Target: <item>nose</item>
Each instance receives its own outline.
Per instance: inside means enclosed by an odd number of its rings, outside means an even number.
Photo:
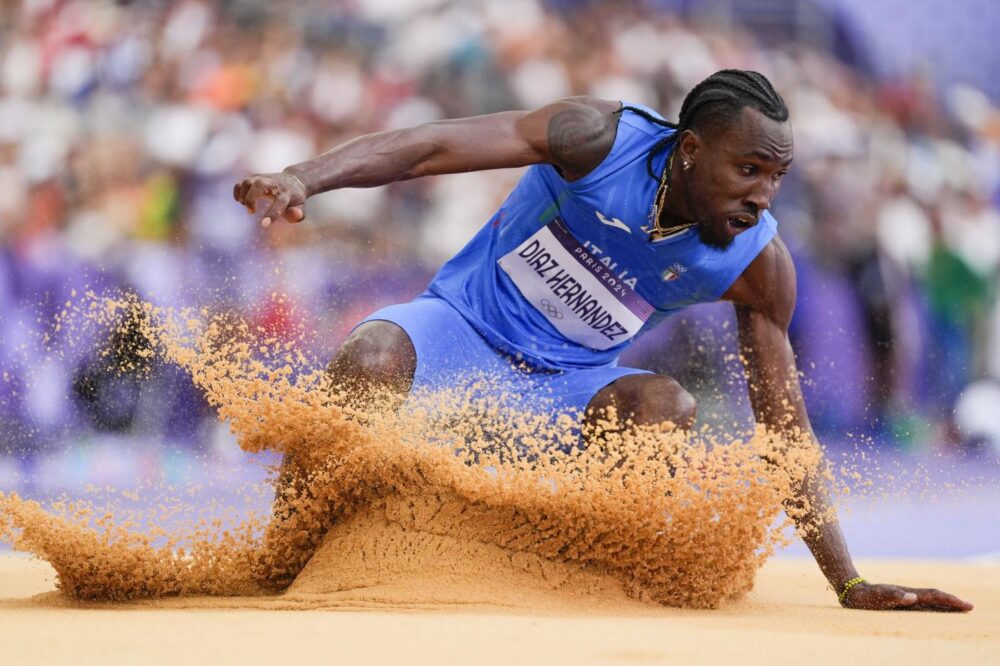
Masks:
[[[757,209],[758,214],[763,211],[769,209],[772,200],[776,190],[776,187],[766,182],[758,184],[745,198],[746,203],[751,205]]]

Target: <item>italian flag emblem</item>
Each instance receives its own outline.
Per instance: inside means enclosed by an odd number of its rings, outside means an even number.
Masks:
[[[684,266],[678,263],[675,263],[664,271],[661,276],[664,281],[674,281],[683,275],[688,270]]]

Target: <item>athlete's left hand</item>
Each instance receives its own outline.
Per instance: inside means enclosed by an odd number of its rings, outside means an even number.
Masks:
[[[845,608],[873,610],[899,610],[953,612],[967,612],[973,609],[973,605],[950,594],[934,589],[920,589],[884,584],[877,584],[865,582],[852,587],[848,592],[841,604]]]

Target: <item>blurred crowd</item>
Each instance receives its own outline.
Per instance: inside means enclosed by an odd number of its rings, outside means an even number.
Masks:
[[[132,291],[157,304],[238,312],[276,335],[299,336],[321,357],[332,352],[354,322],[384,304],[411,298],[489,216],[519,177],[518,170],[458,175],[320,195],[309,202],[306,223],[261,229],[232,199],[232,185],[247,173],[279,170],[359,134],[440,119],[540,105],[559,97],[584,94],[648,104],[674,120],[687,90],[717,69],[735,67],[765,72],[788,102],[796,135],[796,161],[774,210],[798,266],[800,306],[792,330],[813,418],[820,432],[868,434],[887,442],[973,442],[1000,431],[1000,308],[997,296],[1000,249],[1000,108],[980,91],[959,82],[942,90],[920,77],[881,81],[809,44],[767,45],[735,25],[703,25],[639,2],[544,2],[540,0],[337,0],[284,3],[226,0],[135,1],[0,0],[0,405],[1,451],[41,449],[91,429],[155,432],[198,447],[209,410],[182,376],[164,367],[142,378],[104,376],[91,350],[109,340],[80,340],[53,319],[84,292]],[[628,359],[687,378],[721,362],[696,341],[707,321],[729,316],[727,310],[676,318]]]

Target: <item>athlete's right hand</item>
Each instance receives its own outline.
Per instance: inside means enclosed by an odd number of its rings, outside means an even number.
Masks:
[[[268,204],[261,220],[261,225],[267,227],[273,221],[282,217],[290,223],[298,223],[304,219],[304,205],[307,195],[304,185],[298,178],[290,174],[282,172],[249,176],[234,186],[234,197],[236,201],[245,206],[250,214],[254,214],[263,201]]]

